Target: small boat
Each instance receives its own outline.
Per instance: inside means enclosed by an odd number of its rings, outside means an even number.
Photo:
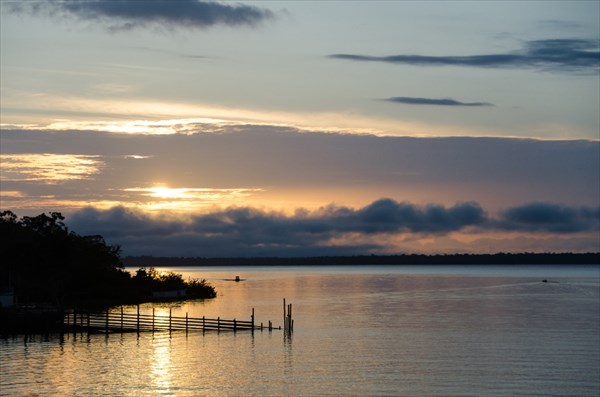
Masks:
[[[240,282],[246,280],[239,277],[241,276],[235,276],[235,278],[231,279],[225,279],[225,281],[231,281]]]

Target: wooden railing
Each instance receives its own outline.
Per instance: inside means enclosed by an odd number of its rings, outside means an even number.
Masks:
[[[103,332],[107,333],[116,332],[178,331],[190,332],[195,331],[234,331],[248,331],[281,329],[281,327],[274,327],[270,320],[266,326],[261,323],[255,325],[254,312],[253,308],[250,320],[246,320],[215,318],[208,318],[204,316],[200,318],[189,317],[187,313],[184,317],[172,316],[170,309],[168,316],[154,314],[156,310],[152,309],[152,314],[142,314],[138,305],[136,313],[125,312],[121,306],[120,311],[108,310],[99,312],[77,311],[70,311],[65,314],[63,324],[65,329],[69,331]],[[292,332],[291,305],[288,305],[288,314],[284,314],[286,332]]]

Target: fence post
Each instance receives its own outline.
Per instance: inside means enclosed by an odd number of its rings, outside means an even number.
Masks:
[[[137,332],[139,335],[140,327],[140,308],[138,303],[137,308],[136,324]]]
[[[217,330],[219,334],[220,331],[220,317],[218,317],[217,320]]]
[[[169,331],[171,334],[172,326],[171,313],[172,309],[170,307],[169,312]]]
[[[251,331],[253,335],[254,333],[254,317],[255,319],[254,312],[254,308],[252,308],[251,321]]]
[[[121,306],[120,311],[120,325],[121,333],[123,333],[123,326],[124,318],[123,306]]]
[[[105,330],[108,335],[109,325],[109,312],[108,307],[105,312],[105,317],[106,315],[105,322]]]
[[[233,320],[234,329],[234,333],[237,332],[237,325],[235,317]]]
[[[202,319],[202,327],[203,333],[204,333],[206,329],[205,320],[205,316],[203,316]]]
[[[156,331],[155,330],[155,308],[153,308],[152,311],[152,332]]]
[[[188,312],[186,312],[186,320],[185,324],[186,336],[188,333]]]

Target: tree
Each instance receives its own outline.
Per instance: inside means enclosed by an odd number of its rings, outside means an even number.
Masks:
[[[203,280],[194,280],[184,281],[181,275],[169,272],[161,275],[154,269],[140,268],[133,278],[124,268],[121,258],[121,248],[117,245],[108,245],[101,235],[81,236],[68,230],[61,213],[57,212],[18,219],[16,215],[10,211],[0,212],[1,259],[0,263],[0,287],[7,286],[13,288],[19,303],[52,303],[58,306],[89,304],[132,303],[148,300],[154,291],[185,290],[188,297],[205,298],[212,298],[216,296],[215,289]]]
[[[0,283],[14,288],[17,297],[21,303],[48,302],[60,305],[97,297],[108,298],[123,294],[123,289],[115,288],[124,283],[131,276],[124,271],[120,256],[120,247],[107,245],[101,236],[81,236],[68,230],[63,221],[64,217],[58,211],[31,217],[23,217],[20,221],[11,211],[5,211],[0,214],[0,231],[2,238],[2,265],[0,265]]]

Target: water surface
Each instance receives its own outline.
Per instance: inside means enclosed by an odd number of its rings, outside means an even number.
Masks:
[[[141,306],[142,313],[154,309],[159,314],[181,315],[249,319],[253,307],[257,322],[272,320],[276,325],[283,325],[283,298],[292,303],[296,329],[291,337],[281,332],[196,333],[174,332],[99,335],[71,334],[29,338],[21,336],[0,340],[0,396],[19,396],[331,396],[599,396],[600,390],[600,266],[467,266],[334,266],[330,267],[294,267],[186,268],[172,269],[188,277],[205,278],[215,286],[219,294],[216,300]],[[231,281],[236,275],[245,280],[239,283]]]

